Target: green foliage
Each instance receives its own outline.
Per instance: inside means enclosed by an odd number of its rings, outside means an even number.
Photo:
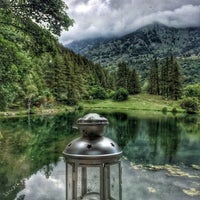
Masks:
[[[135,69],[131,69],[130,72],[129,76],[128,77],[128,84],[127,88],[130,95],[132,95],[137,94],[141,92],[139,77],[137,74]]]
[[[26,107],[30,111],[33,106],[41,107],[42,106],[46,107],[54,105],[56,102],[71,105],[76,105],[80,99],[87,96],[88,98],[91,86],[101,87],[102,88],[108,85],[107,83],[109,79],[106,70],[101,68],[101,66],[93,64],[92,62],[81,56],[76,54],[60,45],[55,37],[51,33],[37,25],[27,18],[25,23],[17,17],[15,18],[13,13],[7,12],[6,16],[4,10],[0,9],[0,92],[0,110],[6,110],[13,107],[13,105],[18,105],[18,107]],[[60,1],[54,0],[56,1],[50,0],[55,3]],[[47,4],[41,1],[41,5]],[[32,3],[36,3],[36,1],[32,1]]]
[[[64,101],[61,103],[66,103],[66,104],[70,106],[74,106],[78,104],[78,103],[77,99],[72,98],[68,98],[68,100],[67,98],[65,102]]]
[[[43,26],[45,25],[46,28],[53,33],[59,35],[63,29],[68,30],[68,27],[72,25],[74,21],[70,19],[66,12],[66,8],[67,8],[63,0],[50,0],[46,1],[40,0],[31,0],[21,1],[17,0],[7,1],[5,0],[0,3],[0,8],[6,9],[7,13],[12,13],[15,17],[19,19],[23,22],[25,23],[31,19],[37,23]]]
[[[187,97],[188,98],[184,98],[181,103],[181,107],[186,110],[186,112],[190,114],[194,114],[198,112],[199,108],[198,109],[199,104],[198,106],[198,100],[197,98]]]
[[[140,87],[139,78],[137,74],[135,69],[129,69],[128,65],[124,62],[122,62],[118,64],[118,68],[116,76],[116,88],[119,89],[120,87],[125,88],[128,92],[128,93],[133,95],[136,94],[140,93],[141,89]]]
[[[184,93],[186,97],[194,97],[198,98],[199,101],[200,99],[200,82],[199,84],[195,84],[186,86],[184,90]]]
[[[165,115],[167,112],[167,107],[163,107],[162,110],[162,111]]]
[[[124,101],[128,99],[128,93],[127,89],[123,88],[119,88],[115,93],[113,97],[113,100],[116,101]]]
[[[162,95],[165,99],[172,99],[177,100],[181,98],[182,94],[182,75],[180,71],[180,68],[177,62],[172,55],[171,56],[166,58],[162,63],[161,67],[158,66],[158,62],[156,58],[154,60],[152,66],[150,70],[148,90],[150,94],[158,95]]]
[[[106,91],[103,87],[97,86],[93,86],[90,91],[89,94],[91,98],[96,99],[103,99],[101,100],[106,99],[108,98],[108,95]]]
[[[184,85],[199,83],[200,81],[200,69],[199,71],[200,65],[200,58],[198,57],[194,57],[190,56],[192,57],[182,58],[178,59],[178,63],[179,62],[182,69],[182,71],[184,78]]]
[[[174,108],[170,111],[174,114],[178,113],[177,112],[177,108]]]
[[[160,93],[159,83],[160,79],[159,78],[158,63],[157,58],[154,58],[150,71],[149,80],[149,92],[150,94],[159,95]]]
[[[127,88],[128,86],[128,78],[130,70],[129,69],[126,63],[125,62],[121,62],[118,64],[118,68],[116,80],[116,84],[117,88],[124,87],[122,88]]]
[[[77,105],[75,109],[76,110],[80,111],[84,110],[84,106],[82,105]]]

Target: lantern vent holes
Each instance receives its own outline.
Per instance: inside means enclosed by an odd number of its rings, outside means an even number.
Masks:
[[[112,146],[115,147],[115,144],[111,143]]]
[[[84,135],[88,135],[87,131],[86,130],[82,130],[82,131]]]
[[[69,145],[68,143],[68,149],[72,144],[71,142]]]
[[[92,147],[91,143],[90,145],[89,143],[87,146],[88,149],[91,149]]]

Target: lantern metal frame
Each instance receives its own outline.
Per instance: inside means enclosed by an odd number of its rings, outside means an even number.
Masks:
[[[98,198],[90,198],[93,200],[121,200],[122,198],[122,180],[121,182],[122,177],[121,162],[120,160],[122,152],[116,143],[112,140],[108,138],[103,136],[104,125],[108,125],[108,120],[94,113],[90,113],[77,121],[78,129],[82,132],[82,136],[74,140],[67,145],[63,153],[65,157],[66,161],[66,173],[68,172],[68,167],[71,166],[72,170],[71,180],[68,180],[68,174],[66,174],[66,193],[67,200],[74,200],[89,199],[84,197],[91,194],[87,190],[87,169],[91,167],[99,168],[99,184],[100,188],[99,189]],[[116,183],[118,186],[118,193],[117,198],[113,198],[111,194],[111,179],[110,181],[111,172],[110,170],[111,166],[115,166],[118,170],[117,177],[118,183]],[[79,168],[81,171],[81,196],[78,195],[78,182]],[[68,193],[70,192],[68,189],[68,184],[70,181],[72,183],[71,190],[72,192],[71,199],[68,199]]]

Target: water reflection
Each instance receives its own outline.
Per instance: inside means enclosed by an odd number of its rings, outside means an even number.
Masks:
[[[39,170],[38,172],[28,178],[27,177],[24,181],[24,189],[21,190],[17,195],[15,199],[16,200],[45,200],[49,199],[58,200],[65,200],[65,167],[64,163],[62,159],[55,165],[50,166],[52,167],[51,174],[47,176],[45,172],[47,171],[44,169]]]
[[[124,114],[114,113],[107,116],[111,120],[111,125],[107,129],[107,134],[117,141],[123,149],[123,153],[128,159],[137,163],[150,164],[164,164],[168,163],[181,164],[191,165],[191,163],[200,163],[200,132],[199,117],[181,116],[183,117],[170,116],[172,117],[163,116],[159,118],[152,118],[148,116],[140,118],[141,117],[135,116],[129,117]],[[193,136],[196,140],[192,140]]]
[[[8,118],[0,119],[0,200],[25,199],[26,195],[28,200],[47,199],[51,199],[51,191],[56,193],[55,198],[63,199],[64,195],[63,190],[63,184],[65,184],[64,175],[59,172],[60,168],[65,170],[64,163],[60,158],[65,147],[73,138],[76,138],[79,133],[72,128],[73,123],[81,116],[86,113],[69,113],[64,115],[32,117],[29,124],[26,117],[22,118]],[[106,130],[106,135],[111,138],[119,144],[123,150],[123,154],[128,160],[137,164],[175,164],[181,166],[190,166],[193,164],[200,165],[200,116],[181,116],[179,117],[162,115],[158,117],[150,114],[141,116],[133,114],[129,115],[122,113],[99,113],[108,118],[110,124]],[[47,197],[43,196],[36,198],[36,193],[44,186]],[[123,191],[127,190],[128,186],[125,187]],[[127,178],[132,176],[128,174]]]

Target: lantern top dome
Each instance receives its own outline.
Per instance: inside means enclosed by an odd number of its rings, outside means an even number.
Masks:
[[[82,134],[82,136],[70,142],[67,146],[63,153],[66,157],[70,157],[74,159],[87,159],[96,160],[105,158],[106,159],[111,159],[111,160],[119,157],[122,153],[120,149],[116,143],[112,140],[108,138],[103,136],[104,128],[104,126],[108,125],[109,123],[107,119],[95,113],[90,113],[81,118],[80,118],[76,121],[79,130]]]
[[[120,156],[122,152],[116,143],[110,139],[106,137],[102,137],[100,136],[95,138],[91,139],[87,137],[81,137],[74,140],[70,143],[67,146],[63,153],[64,153],[65,156],[82,159],[84,158],[96,160],[94,159],[107,158],[109,157],[110,159]]]
[[[83,117],[78,119],[76,123],[80,126],[81,125],[86,125],[90,126],[91,124],[91,126],[98,125],[107,125],[109,124],[108,120],[104,117],[103,117],[98,114],[94,113],[90,113],[88,114]]]

